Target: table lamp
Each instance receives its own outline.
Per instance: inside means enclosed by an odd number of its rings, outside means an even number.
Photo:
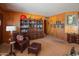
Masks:
[[[10,25],[8,26],[6,26],[6,31],[9,31],[11,35],[11,37],[9,41],[10,41],[10,53],[7,55],[15,55],[15,54],[12,49],[14,49],[12,47],[14,43],[13,38],[13,31],[16,31],[16,26]]]
[[[16,26],[10,25],[11,26],[6,26],[6,31],[10,31],[11,35],[13,31],[16,31]]]

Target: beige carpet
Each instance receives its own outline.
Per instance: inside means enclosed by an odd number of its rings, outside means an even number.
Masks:
[[[79,45],[77,44],[70,44],[63,40],[50,36],[46,36],[46,37],[40,39],[32,40],[31,43],[34,42],[38,42],[42,44],[42,49],[40,53],[39,52],[39,56],[66,56],[64,55],[69,54],[69,52],[72,46],[74,45],[77,53],[79,52]],[[5,54],[9,52],[9,45],[7,44],[2,44],[0,47],[0,53],[4,54],[5,52]],[[33,54],[29,54],[27,53],[27,49],[22,53],[18,52],[20,51],[15,51],[17,56],[36,56]]]

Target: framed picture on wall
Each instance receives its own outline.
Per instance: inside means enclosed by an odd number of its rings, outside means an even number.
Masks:
[[[55,25],[54,23],[53,26],[55,28],[64,28],[64,23],[63,23],[60,21],[56,21]]]
[[[77,24],[76,19],[76,15],[68,15],[67,18],[67,25],[76,25]]]

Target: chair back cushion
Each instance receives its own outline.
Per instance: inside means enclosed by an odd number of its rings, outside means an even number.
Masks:
[[[17,41],[20,41],[18,42],[23,41],[24,38],[23,35],[17,35],[16,37]]]

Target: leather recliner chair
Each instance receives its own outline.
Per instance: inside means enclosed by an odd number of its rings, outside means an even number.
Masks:
[[[13,37],[15,41],[14,45],[14,49],[22,51],[20,52],[22,53],[27,47],[28,49],[29,44],[29,40],[27,36],[25,37],[20,33],[15,33],[13,36]]]

